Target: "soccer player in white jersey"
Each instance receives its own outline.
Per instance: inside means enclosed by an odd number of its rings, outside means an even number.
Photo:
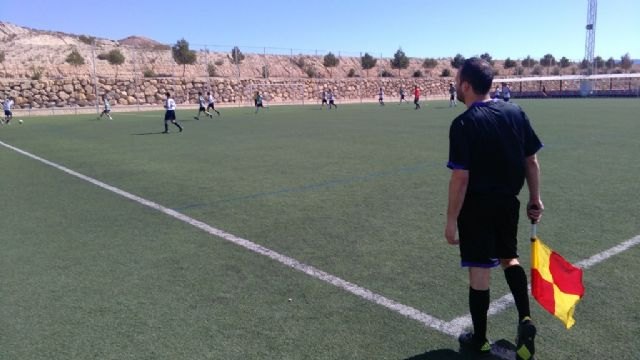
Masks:
[[[379,97],[378,100],[380,105],[382,106],[386,105],[384,103],[384,91],[382,87],[379,88],[378,97]]]
[[[328,110],[329,110],[333,107],[331,106],[335,107],[335,110],[337,110],[337,106],[335,103],[335,95],[334,93],[330,88],[329,93],[329,106]]]
[[[165,104],[164,106],[166,110],[164,118],[164,129],[163,133],[168,133],[168,123],[170,122],[174,124],[182,133],[183,129],[176,121],[176,113],[175,115],[176,105],[175,100],[171,98],[170,92],[166,92],[166,98]]]
[[[399,90],[400,99],[400,103],[401,105],[403,101],[406,102],[407,102],[405,98],[405,91],[403,87],[401,86]]]
[[[510,87],[508,83],[502,83],[502,97],[503,101],[507,102],[510,100],[511,92],[510,94],[511,90]]]
[[[208,103],[207,110],[212,110],[217,113],[218,116],[220,116],[220,112],[215,109],[215,101],[213,95],[212,96],[211,92],[207,92],[208,99]],[[213,116],[210,112],[210,117],[212,118]]]
[[[323,89],[321,93],[321,101],[322,99],[321,105],[321,109],[323,109],[324,105],[327,104],[328,104],[327,93],[326,89]]]
[[[493,100],[495,102],[499,101],[502,97],[501,90],[500,86],[496,86],[496,87],[492,101]]]
[[[204,112],[207,116],[212,117],[212,114],[207,111],[205,107],[205,100],[202,94],[202,92],[198,92],[198,100],[199,106],[198,115],[195,117],[194,117],[196,120],[200,120],[200,117],[199,119],[201,113]]]
[[[10,97],[8,97],[4,100],[3,104],[4,114],[5,116],[4,123],[9,124],[13,116],[11,109],[14,104],[14,100]]]
[[[100,119],[104,116],[106,116],[111,120],[113,120],[110,114],[111,110],[111,106],[107,95],[104,95],[103,100],[104,104],[104,108],[98,119]]]

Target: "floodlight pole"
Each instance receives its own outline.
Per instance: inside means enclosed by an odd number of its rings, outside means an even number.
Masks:
[[[92,45],[92,53],[93,69],[94,85],[94,89],[96,98],[95,102],[96,110],[96,114],[100,114],[99,107],[99,100],[97,82],[96,62],[95,51],[95,42],[96,40],[94,38]]]
[[[586,29],[585,52],[585,58],[589,63],[594,70],[595,68],[594,56],[595,50],[595,34],[596,30],[597,8],[597,0],[588,0],[587,22]]]

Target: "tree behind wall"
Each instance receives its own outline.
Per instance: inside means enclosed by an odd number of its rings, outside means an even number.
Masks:
[[[367,78],[369,74],[368,71],[369,70],[376,66],[377,62],[377,59],[376,59],[366,52],[361,58],[361,63],[362,69],[366,70]]]
[[[561,68],[566,68],[570,66],[571,66],[571,61],[567,58],[563,56],[559,61],[559,64]]]
[[[556,65],[556,61],[555,57],[551,54],[545,54],[543,58],[540,59],[540,63],[544,68],[545,66],[547,74],[549,74],[549,68]]]
[[[331,77],[332,77],[332,73],[331,68],[335,67],[339,64],[339,60],[333,53],[329,52],[329,53],[325,55],[323,61],[323,65],[329,70],[330,76]]]
[[[451,66],[456,69],[460,69],[464,63],[465,59],[466,60],[464,56],[460,54],[456,54],[456,55],[451,62]]]
[[[66,57],[65,61],[72,66],[77,69],[80,66],[85,64],[85,61],[81,54],[79,53],[77,49],[73,49],[70,54]]]
[[[109,64],[116,67],[116,72],[115,76],[117,80],[118,75],[119,65],[123,64],[125,60],[125,56],[121,53],[119,49],[112,49],[107,55],[107,60]]]
[[[186,69],[186,65],[191,65],[195,63],[197,59],[196,52],[189,49],[189,43],[184,39],[182,39],[177,41],[175,45],[173,45],[172,49],[172,53],[174,61],[178,64],[183,66],[183,72],[182,76],[185,76]]]
[[[521,63],[522,67],[526,68],[530,68],[534,67],[537,63],[538,62],[529,56],[526,57],[526,58],[521,61]]]
[[[633,64],[633,63],[630,57],[629,53],[627,53],[621,57],[620,66],[624,71],[629,71],[631,68]]]
[[[486,61],[492,66],[494,65],[494,62],[491,55],[489,53],[485,53],[481,55],[480,54],[480,58]]]
[[[400,72],[402,69],[406,69],[409,65],[409,59],[401,48],[399,48],[394,55],[393,59],[391,61],[391,67],[398,70],[398,75],[400,78]]]

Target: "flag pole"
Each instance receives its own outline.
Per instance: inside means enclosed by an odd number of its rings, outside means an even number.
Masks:
[[[537,237],[537,225],[535,221],[533,220],[531,220],[531,233],[530,238],[533,243]],[[538,209],[537,205],[531,205],[531,209],[536,210]]]

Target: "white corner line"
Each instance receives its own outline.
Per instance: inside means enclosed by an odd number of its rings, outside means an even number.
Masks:
[[[384,307],[406,317],[445,334],[456,337],[472,325],[471,318],[469,314],[455,318],[447,322],[413,308],[390,299],[304,263],[247,240],[213,227],[186,215],[120,189],[18,148],[0,141],[0,145],[104,189],[145,206],[151,208],[195,227],[208,233],[245,248],[253,252],[270,258],[282,264],[346,291],[361,298]],[[584,260],[579,261],[575,265],[582,268],[587,269],[629,249],[640,244],[640,234],[633,238]],[[513,298],[510,293],[492,302],[487,315],[493,316],[500,313],[513,305]]]
[[[397,302],[364,288],[289,257],[247,240],[213,227],[200,221],[151,201],[135,195],[40,157],[18,148],[0,141],[0,145],[78,178],[140,204],[158,211],[213,235],[245,248],[253,252],[270,258],[286,266],[306,274],[314,278],[325,282],[366,300],[379,305],[420,323],[425,326],[451,336],[457,336],[459,331],[456,327],[452,328],[449,323],[411,307]]]

